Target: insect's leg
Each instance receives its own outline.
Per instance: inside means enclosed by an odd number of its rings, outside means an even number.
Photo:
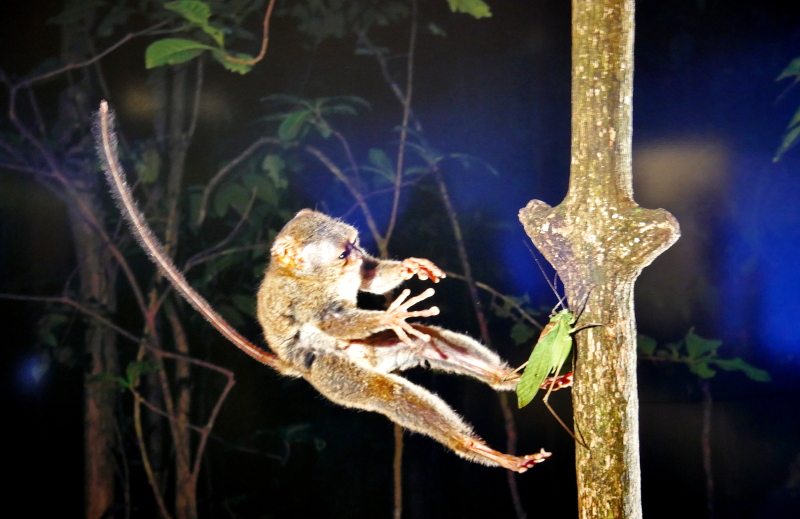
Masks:
[[[488,465],[499,466],[522,473],[551,455],[543,451],[533,455],[517,457],[501,453],[490,448],[472,432],[471,427],[439,397],[398,376],[377,371],[364,364],[356,362],[340,352],[316,352],[303,364],[304,378],[328,399],[343,406],[381,413],[406,429],[427,435],[448,447],[464,458]]]

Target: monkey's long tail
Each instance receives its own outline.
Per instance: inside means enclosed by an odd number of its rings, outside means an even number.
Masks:
[[[130,226],[132,233],[160,270],[167,277],[178,292],[226,338],[251,357],[264,364],[280,370],[282,363],[277,357],[259,348],[245,338],[217,313],[205,299],[192,288],[165,252],[162,246],[147,224],[133,197],[118,159],[117,140],[113,127],[115,116],[104,99],[100,105],[93,130],[97,149],[106,177],[118,206]]]

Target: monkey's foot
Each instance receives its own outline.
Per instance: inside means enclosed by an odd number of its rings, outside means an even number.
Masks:
[[[550,457],[553,453],[545,451],[542,447],[539,453],[522,456],[515,456],[501,453],[474,439],[468,439],[465,443],[466,448],[476,454],[496,463],[502,467],[520,473],[524,473],[530,468]]]
[[[552,387],[552,391],[561,389],[565,387],[569,387],[573,385],[573,372],[570,372],[565,375],[557,377],[549,377],[544,380],[540,387],[541,389],[550,390]]]

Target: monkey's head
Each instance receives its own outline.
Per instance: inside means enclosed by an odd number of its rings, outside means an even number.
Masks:
[[[298,276],[344,278],[356,277],[360,279],[360,272],[364,254],[359,245],[358,231],[353,227],[337,219],[332,218],[322,213],[308,209],[303,209],[285,225],[276,238],[271,249],[272,261]]]

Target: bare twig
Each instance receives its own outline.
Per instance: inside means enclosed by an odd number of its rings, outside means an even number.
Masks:
[[[141,404],[144,403],[144,399],[136,393],[134,393],[134,423],[137,440],[147,478],[152,490],[160,511],[162,519],[172,519],[168,511],[154,474],[145,443],[141,418]]]
[[[364,200],[383,194],[390,193],[394,192],[394,186],[382,189],[375,190],[363,195]],[[412,180],[403,182],[402,187],[409,187],[414,185],[418,183],[424,177],[421,175]],[[357,209],[359,208],[359,204],[356,202],[344,213],[339,217],[345,218]]]
[[[256,58],[249,60],[245,60],[226,55],[226,59],[229,61],[246,65],[251,66],[255,64],[264,58],[268,46],[269,24],[273,9],[275,4],[275,0],[270,0],[265,16],[263,24],[263,30],[262,45],[260,53]]]
[[[193,256],[187,261],[184,269],[184,273],[193,266],[202,261],[207,257],[226,246],[236,236],[247,220],[254,204],[258,189],[254,188],[247,206],[241,217],[235,226],[225,238],[212,247]]]
[[[199,118],[201,94],[204,76],[204,63],[203,59],[197,59],[197,73],[196,77],[194,101],[189,128],[187,132],[187,139],[191,139],[196,130],[197,124]]]
[[[517,303],[510,297],[503,294],[485,283],[475,281],[475,286],[490,293],[495,297],[502,300],[519,312],[520,316],[533,326],[540,330],[544,327],[531,316]],[[447,277],[451,277],[455,279],[466,281],[466,278],[462,275],[450,272],[446,272]]]
[[[196,225],[199,227],[203,222],[206,216],[208,203],[211,194],[221,180],[232,170],[243,161],[248,158],[260,148],[266,144],[281,145],[281,140],[273,137],[262,137],[255,141],[247,148],[218,171],[209,181],[203,191]]]
[[[167,19],[141,31],[130,33],[125,36],[109,47],[100,53],[82,62],[68,64],[58,69],[30,78],[24,80],[13,88],[17,88],[21,86],[27,86],[61,74],[70,70],[86,67],[101,59],[121,46],[128,41],[136,37],[149,34],[168,23]]]
[[[413,76],[414,52],[416,40],[417,28],[417,2],[414,0],[412,13],[407,66],[406,89],[403,104],[403,118],[397,159],[394,195],[390,219],[385,235],[385,241],[388,242],[394,230],[397,218],[403,173],[403,165],[405,154],[405,148],[408,131],[408,123],[411,110],[411,102],[413,90]]]
[[[386,251],[388,242],[386,238],[380,234],[376,223],[363,194],[333,161],[319,149],[309,145],[303,146],[303,149],[324,164],[335,177],[343,183],[356,201],[364,214],[367,224],[379,249],[382,254]]]
[[[65,296],[57,297],[29,296],[0,293],[0,299],[57,304],[63,304],[71,307],[112,329],[120,335],[136,343],[140,343],[141,339],[123,329],[98,313],[88,308],[76,301]]]

